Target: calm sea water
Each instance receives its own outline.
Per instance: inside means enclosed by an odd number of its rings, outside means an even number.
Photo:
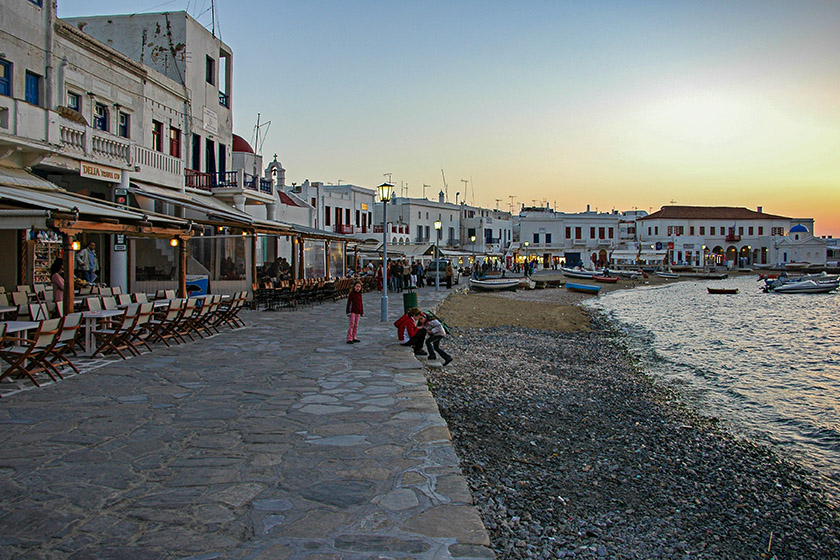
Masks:
[[[627,332],[631,350],[639,359],[646,372],[679,386],[703,413],[721,418],[736,432],[756,440],[770,442],[786,455],[828,477],[835,493],[840,487],[840,293],[820,294],[764,294],[754,275],[718,281],[684,281],[665,286],[616,291],[590,300],[588,304],[604,311]],[[709,295],[706,286],[739,287],[738,295]]]

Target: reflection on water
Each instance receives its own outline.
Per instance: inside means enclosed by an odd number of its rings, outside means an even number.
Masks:
[[[840,293],[822,294],[764,294],[755,275],[719,281],[686,281],[663,287],[616,291],[588,302],[592,307],[603,310],[627,331],[631,349],[647,372],[679,385],[703,411],[729,421],[735,429],[756,438],[768,439],[788,450],[799,460],[840,483]],[[706,286],[739,287],[739,295],[709,295]]]

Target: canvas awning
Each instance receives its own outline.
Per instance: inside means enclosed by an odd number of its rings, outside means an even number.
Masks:
[[[247,213],[239,210],[217,199],[211,195],[204,195],[166,189],[141,183],[132,182],[129,191],[138,196],[143,196],[182,207],[199,214],[195,221],[211,224],[216,224],[220,222],[249,225],[255,220]]]

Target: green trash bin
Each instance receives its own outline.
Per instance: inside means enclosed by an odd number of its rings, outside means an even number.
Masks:
[[[416,292],[404,292],[403,295],[404,307],[404,311],[409,311],[407,310],[413,307],[418,307],[418,297]]]

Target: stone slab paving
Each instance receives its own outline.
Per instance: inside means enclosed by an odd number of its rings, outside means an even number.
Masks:
[[[445,424],[428,389],[422,364],[396,342],[393,325],[379,322],[379,294],[365,294],[366,314],[359,327],[360,344],[347,345],[344,300],[289,312],[245,312],[246,327],[172,349],[160,348],[134,359],[97,365],[86,373],[35,390],[18,392],[0,400],[0,555],[5,558],[61,559],[244,559],[493,558],[488,536],[473,505]],[[424,289],[418,294],[422,307],[433,308],[447,293]],[[402,297],[391,295],[391,322],[402,312]]]

